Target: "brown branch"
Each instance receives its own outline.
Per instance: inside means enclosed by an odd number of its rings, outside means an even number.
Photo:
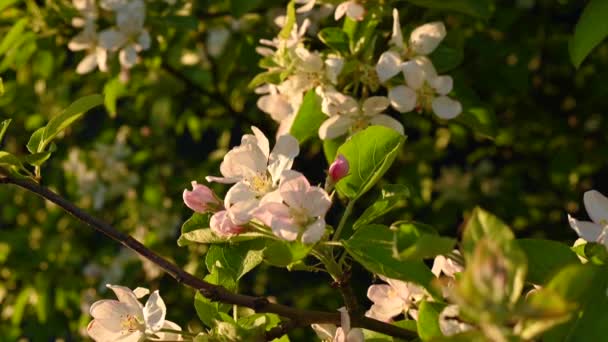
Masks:
[[[28,179],[15,178],[9,175],[0,168],[0,184],[14,184],[35,194],[57,205],[70,214],[105,235],[149,260],[161,268],[178,282],[199,291],[204,296],[211,300],[250,308],[260,313],[273,313],[290,320],[294,323],[284,323],[282,328],[274,329],[274,334],[291,329],[292,325],[299,327],[307,326],[314,323],[328,323],[340,325],[340,313],[298,309],[279,304],[271,303],[265,297],[257,297],[233,293],[221,286],[208,283],[185,271],[161,256],[149,249],[129,235],[121,232],[109,224],[89,214],[54,192]],[[352,327],[359,327],[396,337],[407,338],[417,337],[416,334],[394,325],[357,315],[351,317]]]

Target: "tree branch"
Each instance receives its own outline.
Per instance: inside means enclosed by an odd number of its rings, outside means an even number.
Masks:
[[[202,295],[211,300],[250,308],[260,313],[273,313],[288,319],[293,323],[284,323],[282,328],[278,328],[273,333],[290,330],[292,326],[302,327],[315,323],[328,323],[340,325],[340,313],[298,309],[283,305],[272,303],[263,297],[257,297],[233,293],[221,286],[208,283],[185,271],[161,256],[149,249],[129,235],[121,232],[109,224],[87,213],[56,193],[28,179],[15,178],[9,175],[0,168],[0,184],[14,184],[35,194],[57,205],[70,214],[103,234],[151,261],[165,271],[178,282],[199,291]],[[351,317],[352,327],[359,327],[397,337],[406,338],[418,337],[415,333],[409,331],[390,324],[365,317],[358,315]]]

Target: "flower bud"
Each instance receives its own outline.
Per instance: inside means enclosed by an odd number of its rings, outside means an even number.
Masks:
[[[433,52],[435,49],[446,36],[446,28],[442,22],[433,22],[422,25],[413,30],[410,36],[410,46],[414,51],[416,53],[420,55],[427,55]]]
[[[197,181],[192,181],[193,190],[191,191],[185,189],[183,193],[183,200],[186,205],[191,209],[196,212],[202,213],[214,210],[221,204],[211,189],[204,185],[197,184]]]
[[[336,182],[348,175],[349,169],[349,164],[346,158],[342,155],[338,155],[335,161],[330,165],[329,170],[329,175],[332,181]]]
[[[226,210],[221,210],[223,211],[219,211],[212,216],[210,220],[210,227],[213,232],[220,236],[227,237],[240,234],[245,228],[237,225],[233,223],[228,214]]]

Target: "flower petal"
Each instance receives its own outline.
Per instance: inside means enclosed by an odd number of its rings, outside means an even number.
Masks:
[[[252,125],[251,129],[257,141],[257,144],[260,149],[263,153],[264,155],[268,157],[270,152],[269,141],[262,131],[258,128]]]
[[[151,294],[146,303],[143,309],[144,321],[147,329],[150,329],[153,333],[161,329],[164,323],[166,314],[166,306],[164,302],[160,296],[158,289]]]
[[[313,244],[319,241],[323,236],[325,232],[326,224],[324,218],[319,218],[311,224],[306,227],[304,232],[302,236],[302,242],[305,244]]]
[[[312,324],[311,326],[319,338],[324,341],[325,340],[332,340],[336,332],[337,327],[335,325],[331,324]]]
[[[381,96],[373,96],[368,98],[363,102],[362,107],[362,111],[363,115],[372,116],[382,112],[388,107],[390,103],[387,97]]]
[[[424,69],[414,60],[410,60],[402,64],[402,69],[404,77],[405,77],[406,83],[411,89],[417,90],[421,88],[425,81],[426,77]]]
[[[404,85],[400,85],[390,89],[388,93],[389,100],[392,107],[401,113],[412,112],[416,106],[417,102],[417,96],[416,92],[412,89]]]
[[[336,8],[334,14],[334,19],[337,20],[338,20],[343,17],[347,10],[348,2],[341,2]]]
[[[283,175],[280,187],[279,189],[282,197],[286,204],[290,206],[290,207],[303,208],[307,200],[306,194],[310,187],[309,183],[305,176],[298,172],[289,170],[289,172],[286,171]]]
[[[599,192],[595,190],[591,190],[584,193],[584,204],[587,212],[589,216],[594,222],[599,224],[603,226],[608,226],[608,198]]]
[[[98,59],[96,53],[90,53],[83,58],[78,65],[75,71],[79,74],[84,74],[88,73],[92,71],[97,67],[98,63],[97,64]]]
[[[440,43],[446,37],[446,28],[442,22],[433,22],[422,25],[413,30],[410,36],[410,46],[417,54],[424,55],[430,54]]]
[[[121,32],[115,29],[108,29],[100,32],[98,37],[99,41],[99,45],[103,48],[111,51],[115,51],[127,42],[127,37]]]
[[[137,57],[138,57],[136,49],[134,44],[129,44],[124,47],[124,48],[120,50],[119,55],[119,59],[121,66],[122,66],[128,69],[133,67],[137,62]]]
[[[361,5],[358,3],[354,1],[348,1],[347,3],[346,14],[348,17],[356,21],[360,21],[364,19],[365,12],[365,8]]]
[[[453,80],[451,76],[443,75],[442,76],[438,76],[430,79],[429,83],[435,90],[438,94],[442,95],[446,95],[450,92],[452,91],[453,85]]]
[[[371,117],[370,124],[374,125],[378,125],[386,127],[391,128],[399,133],[403,135],[404,133],[404,128],[403,126],[399,121],[388,115],[382,114]]]
[[[227,178],[237,178],[252,177],[266,172],[268,159],[257,145],[248,144],[238,146],[229,151],[225,156],[220,166],[220,171],[223,176]]]
[[[166,332],[156,332],[155,335],[158,336],[158,340],[163,341],[182,341],[183,339],[181,334]],[[177,324],[173,322],[166,320],[165,319],[162,329],[168,329],[178,331],[182,331],[181,327]]]
[[[604,233],[604,230],[602,226],[593,222],[585,221],[579,221],[568,215],[568,220],[571,227],[580,237],[589,242],[599,242],[599,241]]]
[[[403,63],[400,56],[396,52],[392,51],[386,51],[380,56],[375,68],[380,82],[383,83],[395,76],[401,71],[401,64]]]
[[[329,196],[326,191],[319,187],[315,186],[309,188],[306,193],[304,199],[305,199],[302,206],[310,217],[315,217],[324,216],[330,208],[331,204],[331,200]]]
[[[323,122],[319,128],[319,136],[322,140],[331,139],[341,136],[347,133],[349,129],[353,123],[352,119],[344,115],[337,115],[329,118]]]
[[[462,111],[462,105],[457,101],[450,98],[446,96],[441,96],[433,99],[432,104],[432,108],[435,114],[439,117],[443,119],[450,119],[454,118],[459,115]]]
[[[132,309],[141,311],[143,306],[138,300],[133,291],[128,288],[123,286],[107,284],[106,286],[112,290],[120,302],[125,304]]]
[[[299,144],[296,138],[289,134],[284,134],[286,135],[279,136],[275,145],[272,151],[269,156],[268,162],[271,163],[278,159],[279,156],[282,156],[291,159],[295,158],[299,153]]]
[[[392,12],[393,20],[393,25],[391,38],[389,42],[389,44],[393,44],[394,45],[401,50],[404,48],[404,45],[402,32],[400,23],[399,14],[398,10],[394,8]]]

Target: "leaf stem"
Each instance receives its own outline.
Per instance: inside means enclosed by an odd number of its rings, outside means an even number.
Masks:
[[[337,228],[336,231],[333,236],[331,241],[337,241],[339,238],[346,223],[348,218],[352,212],[352,211],[354,207],[355,201],[354,199],[350,201],[349,201],[340,220]]]

